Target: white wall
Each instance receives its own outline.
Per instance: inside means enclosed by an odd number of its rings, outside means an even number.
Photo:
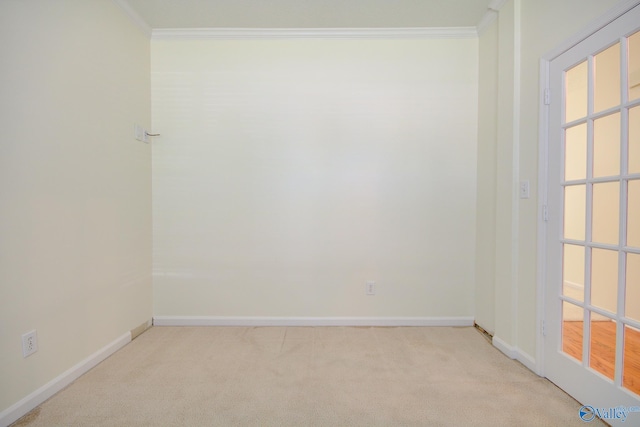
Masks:
[[[154,268],[154,314],[158,316],[341,316],[410,317],[474,316],[477,98],[477,40],[298,40],[245,41],[152,41],[152,90],[154,129],[162,133],[153,150]],[[378,282],[377,296],[365,296],[364,285],[368,279]]]
[[[154,145],[154,303],[156,315],[323,316],[472,316],[531,359],[535,353],[538,112],[538,59],[614,5],[617,0],[509,0],[493,25],[478,40],[419,40],[155,41],[153,49],[153,102],[155,127],[164,134]],[[132,123],[150,124],[149,42],[111,1],[1,1],[0,6],[1,98],[0,201],[0,412],[87,356],[151,317],[151,148],[131,138]],[[25,360],[21,357],[20,334],[37,328],[41,350]],[[530,180],[532,198],[515,200],[518,180]],[[376,297],[364,297],[365,280],[379,283]]]
[[[151,318],[151,148],[132,139],[133,123],[150,124],[150,92],[149,41],[112,1],[58,0],[0,1],[0,127],[2,134],[0,157],[0,413],[106,345]],[[21,334],[37,328],[39,351],[26,359],[22,358]]]
[[[518,241],[517,226],[517,218],[514,214],[517,210],[517,183],[518,164],[516,160],[518,153],[518,124],[516,118],[519,107],[519,53],[518,38],[520,30],[520,0],[506,2],[500,10],[498,21],[498,70],[496,154],[496,282],[494,307],[495,323],[495,338],[509,344],[516,340],[517,323],[514,318],[517,314],[515,302],[518,290],[513,286],[517,276],[517,265],[518,247],[514,243]]]
[[[479,37],[479,97],[478,120],[478,148],[477,171],[476,266],[475,272],[476,288],[475,322],[491,334],[495,333],[495,295],[496,245],[496,204],[497,118],[498,90],[498,24],[496,19],[492,24],[482,31]]]

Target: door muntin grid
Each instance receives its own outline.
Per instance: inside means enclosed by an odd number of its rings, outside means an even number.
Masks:
[[[631,342],[629,337],[640,328],[640,302],[635,302],[640,295],[640,196],[640,155],[640,85],[636,87],[635,78],[636,66],[640,80],[640,31],[621,38],[565,69],[563,77],[562,143],[561,156],[562,231],[560,241],[562,248],[562,282],[560,291],[562,328],[559,346],[562,352],[615,384],[640,393],[629,385],[640,380],[629,376],[624,367],[628,362],[623,348]],[[595,346],[605,346],[604,352],[591,352]],[[569,328],[574,332],[569,340]]]

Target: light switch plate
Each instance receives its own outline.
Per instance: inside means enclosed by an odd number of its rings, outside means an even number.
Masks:
[[[146,133],[144,128],[137,124],[135,124],[134,127],[134,136],[136,140],[144,142],[145,134]]]

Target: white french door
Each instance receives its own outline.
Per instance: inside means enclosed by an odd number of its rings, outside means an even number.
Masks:
[[[549,85],[550,93],[548,149],[548,219],[546,239],[545,316],[545,376],[585,405],[599,409],[640,406],[640,5],[636,7],[550,62],[549,67]],[[627,413],[625,425],[640,425],[640,413]],[[624,419],[613,411],[605,415],[605,422],[615,425]]]

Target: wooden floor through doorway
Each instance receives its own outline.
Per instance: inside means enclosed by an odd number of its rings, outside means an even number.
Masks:
[[[615,369],[616,322],[611,321],[592,321],[591,326],[590,367],[613,380]],[[628,326],[625,330],[623,364],[623,386],[636,394],[640,395],[640,332]],[[563,327],[563,351],[578,360],[582,360],[583,330],[583,321],[565,321]]]

